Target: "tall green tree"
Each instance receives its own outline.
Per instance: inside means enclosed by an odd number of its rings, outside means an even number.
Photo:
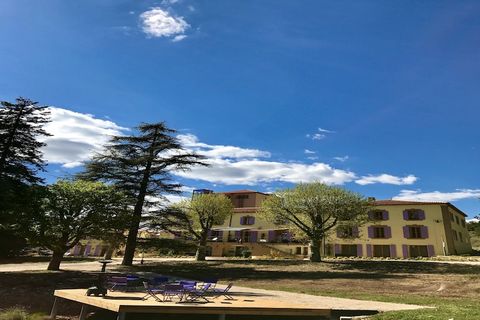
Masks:
[[[230,199],[222,194],[202,194],[193,197],[191,200],[185,200],[160,212],[155,219],[153,225],[161,229],[166,230],[174,234],[188,235],[197,241],[196,261],[204,261],[206,256],[206,248],[208,236],[213,226],[223,224],[226,218],[233,214],[233,205]]]
[[[41,197],[37,197],[36,211],[28,216],[29,227],[27,233],[30,243],[46,247],[54,251],[51,260],[48,266],[48,270],[59,270],[62,259],[66,251],[78,244],[80,240],[90,237],[98,238],[107,233],[122,220],[125,212],[129,210],[126,196],[111,186],[106,185],[100,182],[91,182],[79,180],[72,181],[60,180],[53,184],[48,186]]]
[[[122,263],[124,265],[131,265],[134,257],[138,233],[144,212],[148,211],[149,199],[162,197],[165,193],[179,193],[180,184],[173,182],[171,178],[171,171],[187,170],[194,165],[204,165],[201,156],[185,151],[180,143],[174,135],[176,131],[167,127],[164,122],[150,124],[144,123],[136,128],[137,133],[129,136],[117,136],[113,138],[103,153],[96,155],[86,166],[85,172],[79,176],[88,179],[99,180],[112,184],[126,193],[133,199],[132,203],[133,211],[125,248],[125,253]]]
[[[6,101],[1,101],[0,116],[0,178],[5,179],[9,179],[20,182],[29,183],[37,183],[43,180],[37,176],[37,171],[43,171],[45,165],[40,148],[46,145],[37,138],[50,135],[43,128],[46,123],[50,121],[48,107],[38,105],[38,103],[24,98],[18,98],[14,104]]]
[[[9,239],[9,241],[0,241],[0,255],[8,256],[13,255],[23,247],[25,240],[21,234],[18,216],[25,213],[30,202],[30,197],[35,193],[30,189],[43,180],[37,175],[39,171],[43,171],[45,163],[42,157],[41,149],[45,144],[37,139],[49,135],[43,128],[49,120],[49,112],[46,106],[41,106],[36,102],[23,98],[18,98],[15,103],[0,101],[0,238]]]
[[[338,187],[329,186],[321,183],[316,182],[314,183],[305,183],[299,184],[293,188],[276,192],[271,196],[264,200],[259,214],[268,221],[279,223],[279,222],[305,236],[310,240],[311,252],[310,260],[313,262],[321,262],[321,244],[330,230],[336,226],[338,222],[354,224],[360,224],[365,220],[371,205],[369,200],[360,195]]]

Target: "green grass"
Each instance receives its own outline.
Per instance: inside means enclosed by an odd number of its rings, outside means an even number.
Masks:
[[[0,320],[41,320],[45,317],[41,314],[30,314],[22,308],[17,307],[14,307],[3,310],[0,310]]]

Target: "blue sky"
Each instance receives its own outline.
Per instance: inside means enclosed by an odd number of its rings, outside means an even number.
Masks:
[[[51,164],[47,176],[50,180],[81,168],[81,162],[111,134],[122,132],[142,121],[164,121],[181,132],[181,138],[189,148],[212,156],[212,169],[195,171],[176,177],[190,187],[208,187],[219,191],[246,188],[268,191],[289,186],[298,181],[320,180],[379,198],[402,198],[451,201],[472,217],[480,212],[480,153],[478,123],[480,115],[480,40],[480,3],[476,1],[274,1],[112,0],[54,1],[1,0],[0,5],[0,100],[11,100],[20,95],[57,107],[47,157]]]

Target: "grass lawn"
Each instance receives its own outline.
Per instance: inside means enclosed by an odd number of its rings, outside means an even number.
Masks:
[[[224,281],[232,281],[237,285],[276,290],[349,298],[434,306],[437,309],[401,312],[394,312],[377,315],[372,319],[403,319],[407,320],[426,319],[480,319],[480,266],[475,266],[426,262],[376,261],[329,261],[318,264],[301,261],[240,261],[224,261],[197,263],[193,262],[165,262],[135,267],[136,270],[149,271],[192,278],[217,277]]]
[[[479,299],[480,295],[480,266],[423,262],[379,261],[329,261],[317,264],[301,261],[228,260],[197,263],[174,261],[160,262],[124,269],[125,272],[148,271],[196,279],[216,277],[223,282],[232,281],[237,285],[310,294],[435,306],[438,309],[404,312],[395,312],[378,315],[372,319],[456,319],[461,320],[480,319]],[[53,301],[53,290],[64,288],[85,288],[91,285],[96,277],[94,273],[65,271],[61,272],[42,272],[0,273],[0,309],[16,306],[23,306],[32,312],[43,312],[48,314]],[[79,314],[79,304],[65,303],[61,305],[60,314],[75,316]]]

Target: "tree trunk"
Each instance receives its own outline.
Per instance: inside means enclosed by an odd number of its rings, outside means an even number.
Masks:
[[[206,247],[207,241],[206,237],[203,237],[199,242],[196,253],[195,260],[198,261],[205,261],[206,257]]]
[[[64,252],[62,251],[54,251],[51,259],[47,268],[47,270],[51,270],[56,271],[60,270],[60,265],[64,255]]]
[[[122,265],[129,266],[133,264],[134,255],[135,253],[138,234],[139,227],[141,219],[141,215],[143,207],[143,201],[139,211],[139,213],[134,210],[134,215],[130,229],[127,237],[124,256],[122,261]]]
[[[311,242],[311,252],[310,261],[313,262],[320,262],[322,261],[321,256],[320,245],[321,241],[317,239],[312,239]]]

